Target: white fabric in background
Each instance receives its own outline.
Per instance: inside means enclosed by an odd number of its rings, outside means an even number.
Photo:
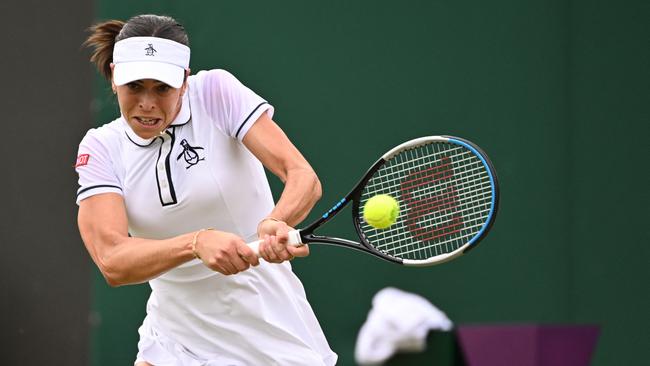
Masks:
[[[397,352],[420,352],[426,348],[426,338],[429,330],[436,330],[449,331],[454,325],[447,316],[422,296],[390,287],[386,287],[373,296],[372,307],[366,321],[362,326],[358,335],[355,350],[355,360],[360,365],[380,365]]]

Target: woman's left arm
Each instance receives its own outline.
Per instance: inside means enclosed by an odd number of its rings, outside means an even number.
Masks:
[[[268,113],[263,113],[245,136],[243,140],[244,145],[261,161],[263,165],[278,177],[284,184],[284,188],[280,198],[275,207],[269,216],[283,221],[290,226],[294,226],[304,220],[317,201],[321,196],[321,185],[315,172],[306,160],[276,123],[269,117]]]
[[[277,263],[295,256],[303,256],[309,254],[306,246],[299,248],[286,248],[288,226],[293,227],[305,219],[321,195],[321,187],[319,179],[310,165],[277,124],[269,117],[268,113],[263,113],[254,124],[243,138],[244,145],[261,161],[263,165],[278,177],[284,184],[284,188],[280,198],[269,216],[283,222],[277,222],[273,220],[263,220],[258,227],[258,234],[264,241],[260,246],[260,251],[265,260]]]

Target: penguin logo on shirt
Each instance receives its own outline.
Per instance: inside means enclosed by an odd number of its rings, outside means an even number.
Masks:
[[[188,165],[185,169],[188,169],[206,158],[201,158],[198,150],[203,150],[203,147],[194,147],[189,144],[185,138],[179,143],[183,147],[183,151],[178,155],[177,160],[179,160],[182,156]]]

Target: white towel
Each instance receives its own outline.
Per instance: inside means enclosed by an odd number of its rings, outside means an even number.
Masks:
[[[435,329],[449,332],[453,325],[447,316],[422,296],[407,292],[391,287],[387,287],[378,292],[372,299],[372,308],[369,313],[366,321],[362,326],[358,335],[355,350],[355,360],[360,365],[381,365],[395,353],[400,352],[420,352],[426,348],[426,338],[429,331]]]

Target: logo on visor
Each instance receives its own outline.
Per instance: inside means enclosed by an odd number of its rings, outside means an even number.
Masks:
[[[156,54],[157,50],[155,50],[152,44],[148,44],[148,46],[149,47],[145,48],[146,54],[144,55],[149,56],[155,56],[155,52]]]
[[[184,138],[180,143],[184,150],[176,157],[178,161],[182,156],[188,165],[185,169],[188,169],[206,158],[202,158],[197,150],[203,150],[202,147],[188,145],[190,144]]]

